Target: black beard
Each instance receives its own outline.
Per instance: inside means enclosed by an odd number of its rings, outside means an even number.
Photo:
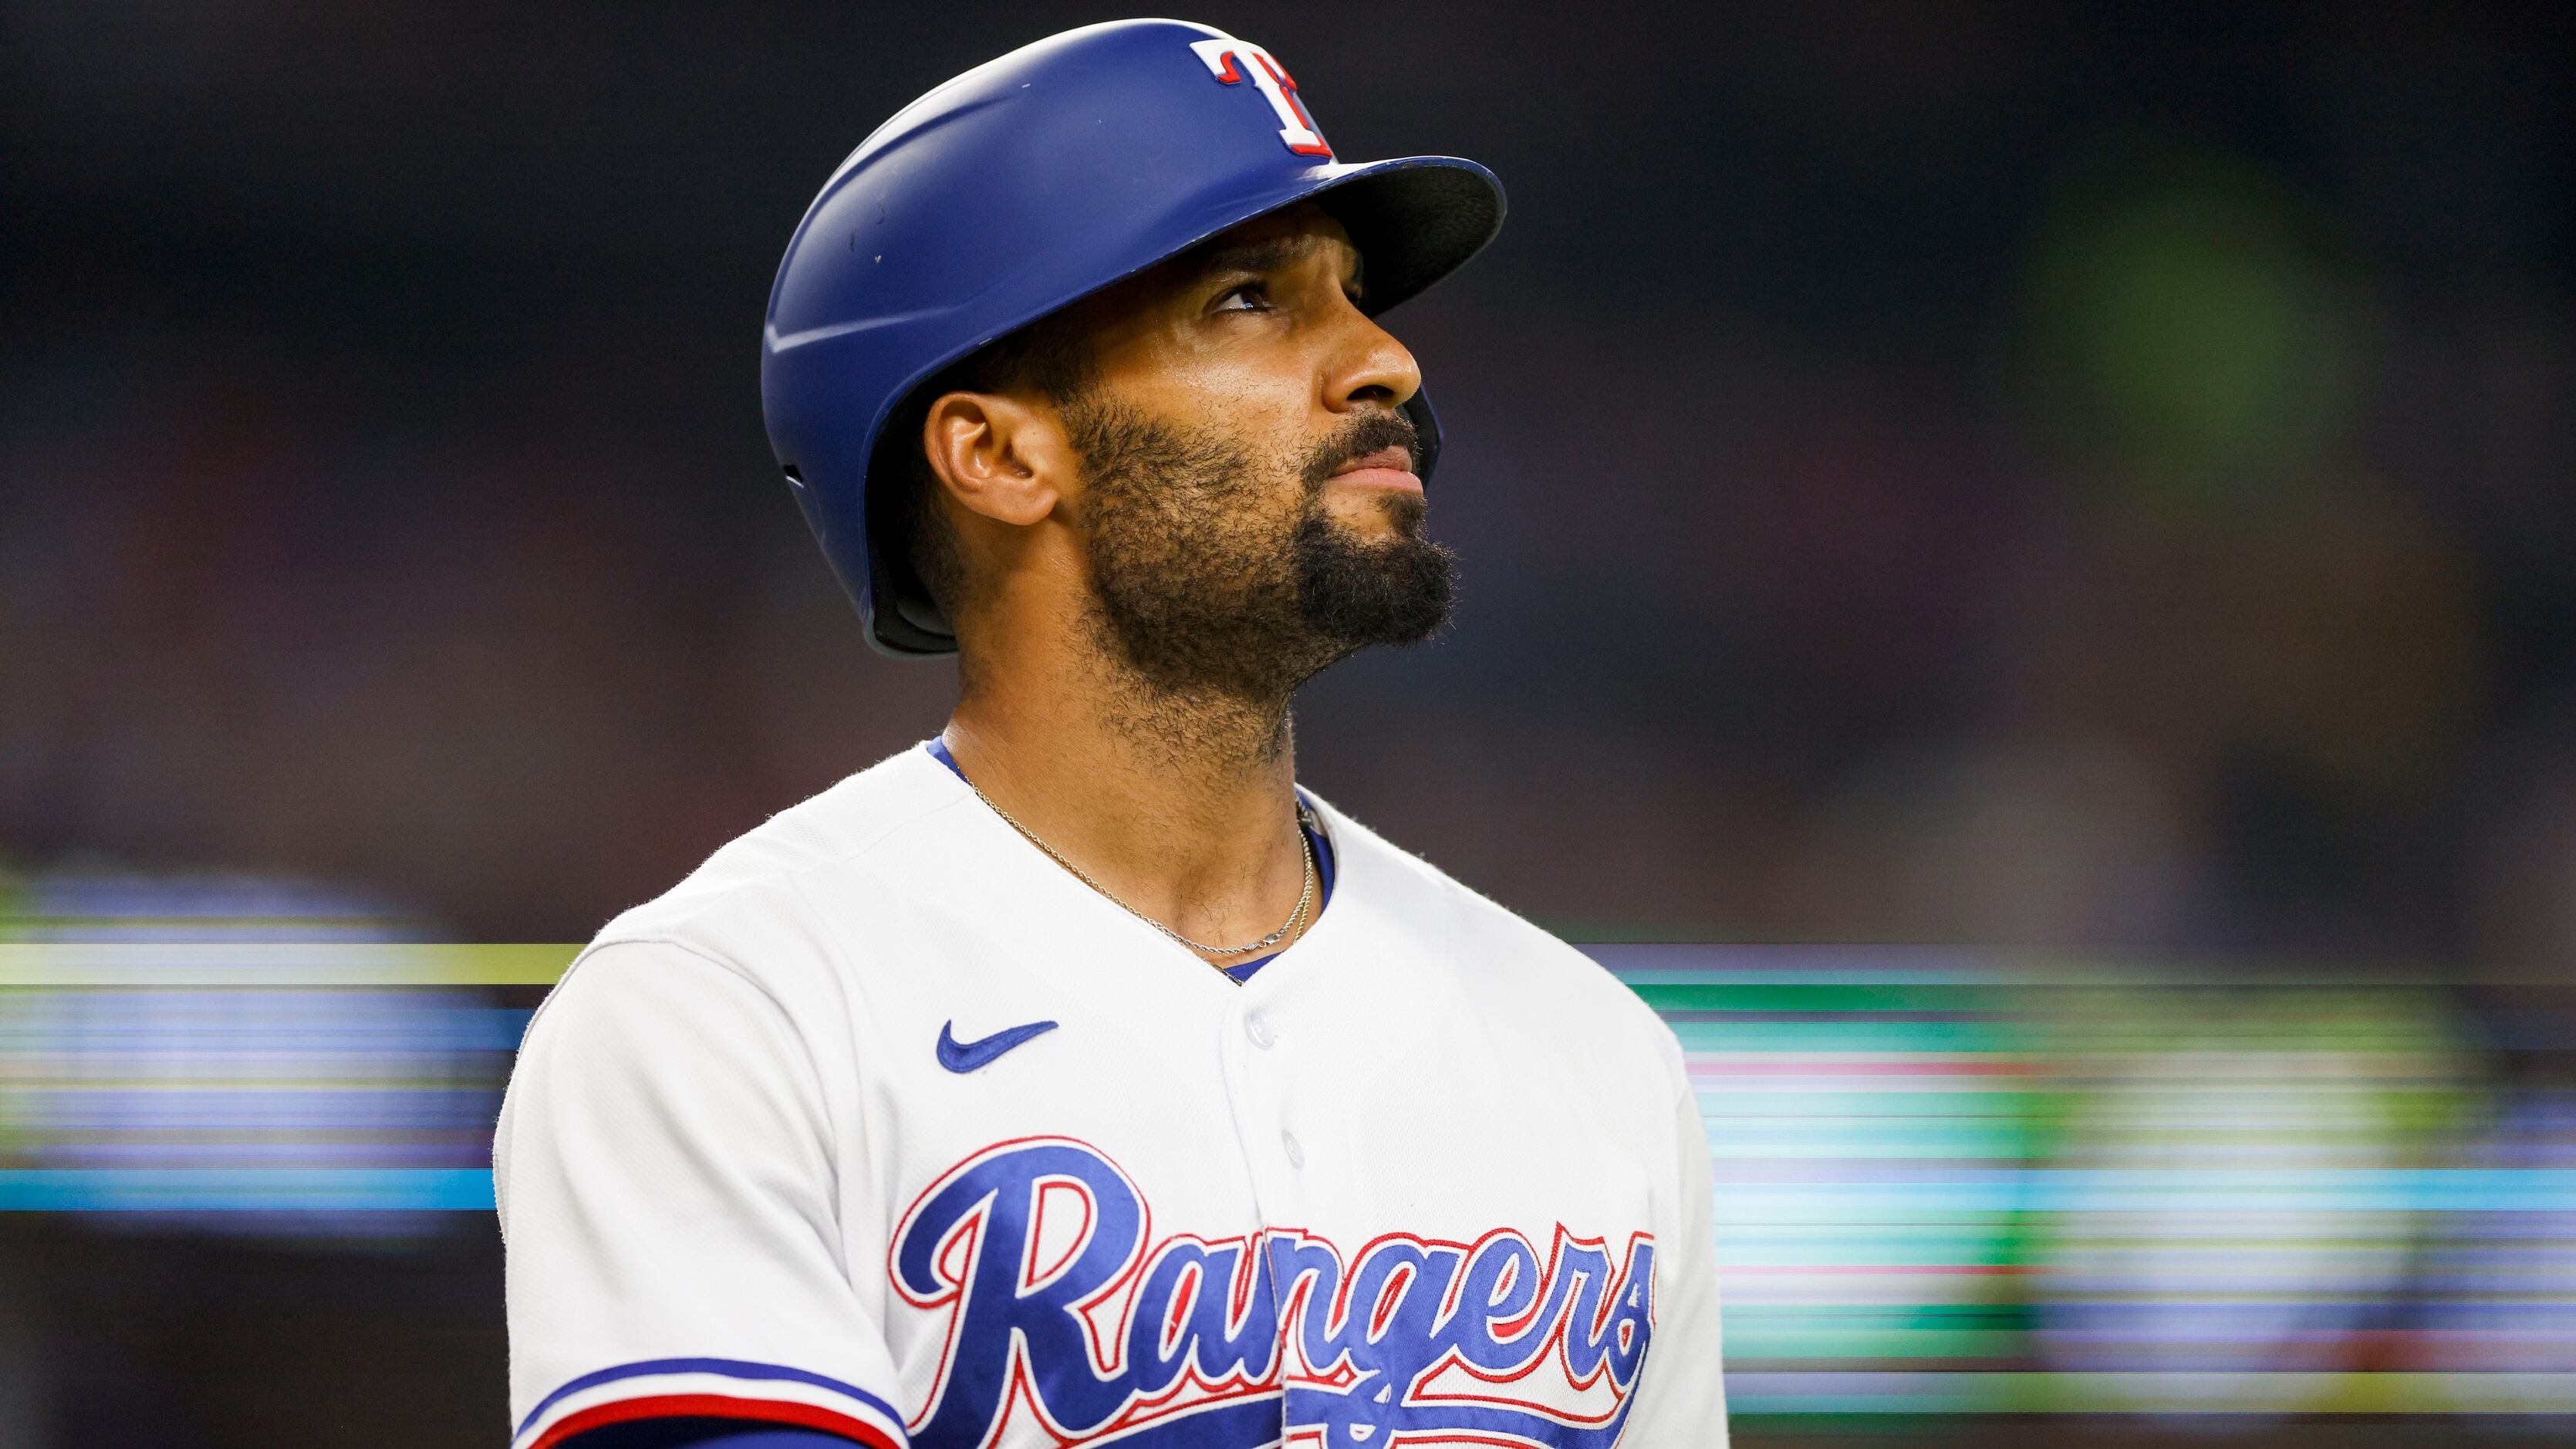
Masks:
[[[1282,704],[1297,686],[1330,664],[1372,644],[1407,645],[1426,639],[1448,620],[1455,593],[1454,555],[1424,535],[1425,503],[1418,495],[1391,494],[1382,499],[1393,537],[1363,541],[1335,521],[1323,506],[1324,481],[1350,459],[1394,445],[1419,457],[1416,431],[1402,414],[1370,413],[1289,468],[1266,467],[1241,445],[1210,430],[1185,431],[1118,404],[1086,401],[1067,410],[1070,437],[1083,461],[1086,484],[1086,548],[1105,642],[1150,685],[1169,693],[1217,692],[1249,702]],[[1304,485],[1301,505],[1287,520],[1263,509],[1278,477],[1288,470]]]

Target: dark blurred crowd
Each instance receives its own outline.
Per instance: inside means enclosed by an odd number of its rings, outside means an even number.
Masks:
[[[1478,887],[1576,936],[1982,940],[2184,954],[2556,967],[2576,948],[2576,260],[2568,26],[2536,7],[1830,4],[1765,7],[1193,11],[1279,52],[1343,156],[1446,150],[1487,160],[1512,188],[1513,215],[1491,256],[1390,320],[1421,355],[1451,436],[1432,519],[1464,557],[1464,606],[1447,639],[1320,680],[1298,715],[1308,782]],[[576,939],[768,813],[939,727],[949,670],[869,655],[770,466],[757,411],[755,332],[777,252],[832,163],[904,99],[971,62],[1102,11],[992,7],[74,6],[0,7],[0,861],[252,869],[363,888],[470,939]]]

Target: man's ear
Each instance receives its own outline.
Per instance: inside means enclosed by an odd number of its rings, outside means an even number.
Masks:
[[[930,404],[925,418],[923,443],[929,462],[951,496],[967,511],[1008,525],[1029,526],[1045,518],[1055,507],[1069,481],[1074,454],[1054,413],[1007,395],[961,391],[944,394]]]

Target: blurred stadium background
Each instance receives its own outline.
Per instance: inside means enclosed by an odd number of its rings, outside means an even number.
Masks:
[[[1512,187],[1514,217],[1491,255],[1401,314],[1453,433],[1435,524],[1467,561],[1459,627],[1426,651],[1351,664],[1312,688],[1298,718],[1307,780],[1396,839],[1595,950],[1684,1034],[1711,1118],[1741,1443],[2561,1443],[2576,1423],[2576,26],[2544,6],[2247,4],[1197,8],[1287,57],[1345,155],[1444,149],[1488,160]],[[0,1446],[474,1445],[503,1433],[502,1344],[485,1136],[519,1026],[568,950],[467,943],[574,941],[770,811],[936,729],[949,673],[870,656],[766,462],[753,375],[758,309],[787,230],[831,164],[902,100],[1000,49],[1113,11],[1053,6],[0,3]]]

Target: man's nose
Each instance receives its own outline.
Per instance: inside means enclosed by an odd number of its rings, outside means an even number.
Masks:
[[[1345,299],[1341,346],[1336,349],[1336,364],[1327,372],[1324,403],[1335,412],[1347,412],[1371,406],[1399,408],[1420,390],[1422,380],[1419,365],[1410,350],[1373,320]]]

